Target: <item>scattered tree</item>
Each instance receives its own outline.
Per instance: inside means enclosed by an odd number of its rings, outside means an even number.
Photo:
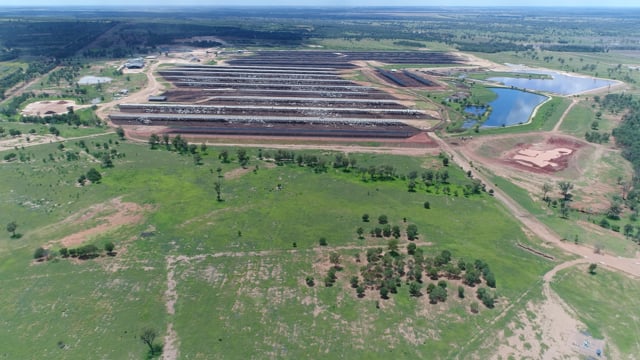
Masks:
[[[158,144],[160,143],[160,137],[156,134],[154,133],[150,135],[149,141],[148,141],[151,148],[152,149],[156,149]]]
[[[243,169],[247,167],[250,157],[247,155],[247,151],[244,149],[239,149],[238,148],[237,153],[238,160]]]
[[[414,224],[409,224],[406,231],[407,232],[407,236],[409,240],[415,240],[417,237],[418,233],[418,229],[416,225]]]
[[[319,240],[319,245],[322,246],[327,246],[328,244],[328,242],[326,238],[325,237],[321,237]]]
[[[108,254],[112,254],[115,248],[115,246],[113,242],[109,241],[105,243],[104,248],[107,253]]]
[[[214,190],[216,193],[216,200],[219,202],[223,201],[222,200],[221,195],[222,185],[220,180],[219,180],[214,183]]]
[[[589,274],[594,275],[596,274],[597,265],[596,263],[592,263],[589,265],[588,272]]]
[[[363,238],[364,230],[362,227],[358,227],[358,229],[356,231],[359,239],[362,239]]]
[[[229,161],[229,154],[227,150],[222,150],[218,157],[218,158],[222,160],[223,163],[228,163]]]
[[[446,289],[440,286],[435,286],[429,295],[430,303],[434,304],[438,302],[442,302],[446,301],[447,297],[447,293]]]
[[[417,247],[415,243],[409,243],[407,246],[407,253],[410,255],[414,255]]]
[[[330,263],[331,262],[334,266],[334,268],[338,269],[340,264],[340,254],[336,252],[331,252],[329,256]]]
[[[571,200],[572,194],[569,192],[573,189],[574,185],[570,182],[566,181],[560,181],[558,184],[559,187],[563,196],[563,200],[564,202],[569,201]]]
[[[459,287],[458,285],[458,297],[462,299],[463,298],[465,297],[465,291],[464,287],[460,285]]]
[[[315,285],[315,282],[313,277],[311,276],[307,276],[305,279],[307,286],[312,287]]]
[[[140,340],[149,347],[149,356],[153,357],[160,354],[162,350],[161,346],[154,345],[154,342],[157,336],[157,332],[154,329],[148,328],[142,331],[144,332],[140,336]]]
[[[548,193],[552,191],[552,189],[553,189],[551,184],[545,182],[542,186],[543,195],[542,200],[548,203],[549,201]]]
[[[366,214],[366,213],[362,215],[362,218],[363,222],[369,222],[370,216],[369,218],[369,214]]]
[[[86,179],[87,179],[93,183],[98,183],[101,181],[102,175],[94,168],[90,168],[86,175]]]
[[[120,140],[124,140],[125,138],[125,132],[123,128],[122,127],[118,127],[117,129],[116,127],[116,133],[120,139]]]
[[[475,314],[479,312],[479,306],[477,302],[472,302],[470,306],[470,311]]]
[[[49,251],[41,247],[39,247],[35,250],[34,255],[34,259],[41,259],[45,258],[49,255]]]
[[[14,221],[12,221],[8,223],[6,227],[6,230],[12,234],[11,237],[11,238],[15,238],[17,237],[16,232],[18,226],[16,222]]]
[[[422,295],[421,292],[421,284],[415,281],[414,281],[410,283],[409,287],[409,291],[410,295],[414,297],[418,297]]]
[[[382,225],[384,225],[388,223],[388,218],[387,216],[383,214],[378,217],[378,223]]]

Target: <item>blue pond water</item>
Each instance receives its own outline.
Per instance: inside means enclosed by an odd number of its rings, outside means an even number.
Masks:
[[[488,105],[493,109],[487,120],[482,124],[482,128],[510,126],[528,122],[534,109],[546,100],[546,96],[531,93],[523,91],[506,88],[490,88],[498,97]],[[467,121],[462,127],[469,128],[475,125],[475,121]]]
[[[527,69],[519,69],[516,71],[520,73],[541,74],[548,75],[552,79],[532,79],[524,78],[492,77],[487,80],[501,83],[507,86],[512,86],[517,88],[547,92],[563,95],[570,95],[605,87],[617,83],[614,81],[596,78],[573,76],[552,71]]]
[[[486,111],[487,110],[486,107],[482,106],[467,106],[466,108],[465,106],[464,112],[468,114],[478,116],[482,116]]]

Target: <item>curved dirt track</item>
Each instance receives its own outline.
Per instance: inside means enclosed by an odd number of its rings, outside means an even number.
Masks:
[[[553,231],[523,208],[499,188],[495,187],[494,192],[495,198],[502,202],[505,206],[521,223],[545,242],[551,243],[569,253],[577,255],[586,260],[597,263],[610,269],[621,272],[636,278],[640,277],[640,259],[636,257],[634,258],[627,258],[619,257],[607,254],[595,254],[594,249],[581,245],[576,245],[566,241],[562,241],[560,236]],[[448,153],[453,155],[453,159],[465,172],[470,170],[474,177],[486,184],[492,184],[485,176],[469,165],[469,161],[463,153],[456,150],[436,135],[431,133],[431,137],[438,143],[442,149]]]

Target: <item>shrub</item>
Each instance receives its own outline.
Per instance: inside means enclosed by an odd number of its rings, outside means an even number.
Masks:
[[[315,285],[315,282],[313,277],[311,276],[307,276],[305,279],[307,286],[312,287]]]
[[[49,251],[41,247],[38,247],[35,251],[33,257],[34,255],[34,259],[41,259],[46,257],[49,255]]]
[[[322,236],[319,240],[319,245],[322,246],[327,246],[328,244],[327,239],[323,237]]]

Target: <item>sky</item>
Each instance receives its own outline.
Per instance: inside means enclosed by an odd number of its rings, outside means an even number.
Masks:
[[[141,7],[174,6],[303,6],[344,6],[349,7],[372,6],[539,6],[562,7],[640,7],[640,0],[512,0],[413,0],[289,0],[182,0],[178,1],[172,0],[117,0],[58,0],[54,1],[48,0],[1,0],[0,6],[16,6],[20,7],[31,6],[102,6],[106,5],[113,6],[130,6],[134,4]]]

